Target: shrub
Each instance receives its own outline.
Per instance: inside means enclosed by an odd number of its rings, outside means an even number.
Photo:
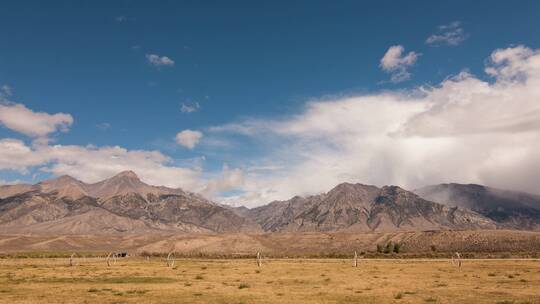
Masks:
[[[401,245],[399,243],[395,243],[397,244],[394,244],[394,248],[393,249],[394,253],[396,253],[396,254],[400,252]]]
[[[239,289],[243,289],[251,287],[246,283],[241,283],[238,287]]]
[[[387,254],[392,253],[394,249],[394,247],[392,243],[393,242],[388,242],[386,245],[385,250],[384,248],[384,253]]]

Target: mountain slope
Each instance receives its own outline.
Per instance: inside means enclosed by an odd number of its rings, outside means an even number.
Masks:
[[[167,194],[186,194],[182,189],[176,189],[159,186],[151,186],[141,181],[133,171],[124,171],[112,177],[96,183],[90,184],[85,183],[67,175],[61,176],[57,178],[48,180],[32,185],[24,184],[0,186],[0,198],[5,198],[30,191],[38,191],[46,193],[56,192],[58,196],[63,197],[65,196],[76,199],[86,196],[106,199],[118,195],[122,195],[132,193],[137,193],[146,197],[149,194],[156,196]]]
[[[506,228],[534,230],[540,230],[540,196],[530,194],[491,188],[480,185],[470,184],[442,184],[425,187],[415,190],[418,195],[426,199],[434,201],[450,206],[455,206],[472,210],[489,218],[499,223]]]
[[[327,193],[304,198],[300,197],[295,197],[288,201],[273,202],[268,205],[256,208],[249,211],[250,216],[266,231],[367,231],[423,230],[432,229],[463,229],[496,228],[494,222],[474,212],[459,208],[449,208],[440,204],[422,199],[415,194],[395,186],[386,186],[382,188],[367,185],[343,183],[337,186]]]
[[[199,195],[165,187],[156,187],[145,184],[132,172],[124,172],[106,180],[95,184],[86,184],[71,177],[65,176],[52,180],[42,182],[24,190],[29,190],[0,200],[0,231],[7,233],[43,233],[66,234],[97,233],[140,233],[165,231],[174,232],[254,232],[259,231],[258,225],[228,209],[205,199]]]

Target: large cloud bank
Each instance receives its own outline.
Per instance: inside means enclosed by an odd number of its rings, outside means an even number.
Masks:
[[[355,96],[309,102],[302,113],[283,120],[250,120],[209,128],[214,133],[237,133],[255,138],[263,138],[271,152],[264,159],[267,165],[277,165],[280,169],[265,173],[253,172],[245,175],[244,194],[227,199],[232,202],[248,202],[253,205],[277,199],[285,199],[298,194],[307,194],[325,191],[342,181],[359,182],[379,185],[395,184],[410,188],[442,182],[480,183],[498,187],[540,193],[540,51],[519,46],[494,51],[488,61],[485,80],[464,72],[448,79],[434,87],[423,87],[407,93],[388,92],[379,94]]]

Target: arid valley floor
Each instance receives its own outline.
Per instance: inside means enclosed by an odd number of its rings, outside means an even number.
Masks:
[[[540,259],[518,260],[464,260],[460,269],[448,259],[424,260],[418,259],[392,260],[361,259],[357,268],[353,267],[351,259],[265,259],[260,269],[253,259],[177,259],[173,267],[168,267],[162,257],[154,257],[149,260],[138,257],[117,260],[116,264],[108,267],[104,259],[75,259],[75,266],[69,266],[69,258],[17,258],[0,260],[0,303],[301,303],[508,303],[540,303]]]

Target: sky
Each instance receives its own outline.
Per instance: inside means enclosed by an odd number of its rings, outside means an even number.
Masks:
[[[125,170],[134,170],[144,182],[196,191],[218,202],[251,207],[296,196],[322,193],[343,182],[383,185],[392,184],[412,189],[440,182],[478,183],[494,187],[540,194],[540,1],[454,1],[445,3],[430,1],[23,1],[0,2],[0,184],[31,183],[67,174],[91,184]]]

